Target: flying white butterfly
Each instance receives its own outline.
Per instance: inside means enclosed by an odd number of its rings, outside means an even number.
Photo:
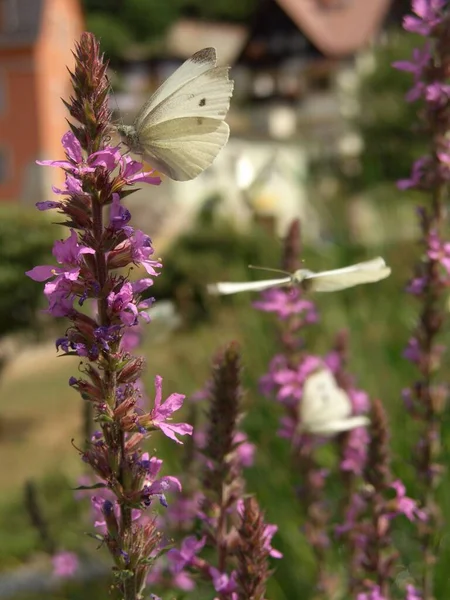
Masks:
[[[215,48],[206,48],[196,53],[179,67],[159,88],[144,105],[131,126],[120,125],[116,128],[131,151],[143,156],[154,168],[175,180],[186,181],[194,178],[210,166],[229,138],[229,126],[224,122],[229,106],[234,84],[228,77],[229,67],[218,67]]]
[[[367,283],[378,281],[390,276],[391,270],[386,264],[383,258],[379,257],[368,261],[349,266],[344,268],[316,273],[305,269],[301,269],[283,278],[262,280],[253,282],[224,282],[208,285],[209,293],[217,295],[225,295],[249,291],[261,291],[275,287],[282,287],[288,285],[300,285],[303,289],[318,292],[329,292],[336,291]],[[275,269],[266,269],[284,273]]]
[[[329,436],[369,424],[369,419],[362,415],[352,415],[352,404],[346,392],[338,386],[333,374],[329,369],[321,369],[308,376],[305,382],[299,411],[300,421],[300,431],[318,435]]]

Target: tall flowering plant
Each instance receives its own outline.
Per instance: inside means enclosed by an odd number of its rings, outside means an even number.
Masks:
[[[153,407],[147,412],[140,403],[142,393],[139,379],[144,367],[144,359],[131,355],[127,337],[140,322],[149,320],[147,310],[153,301],[142,299],[163,265],[155,257],[151,241],[146,234],[130,225],[131,214],[121,201],[133,192],[137,183],[159,184],[161,179],[153,172],[142,172],[142,165],[121,153],[120,148],[108,145],[111,117],[107,100],[109,87],[106,75],[107,64],[99,52],[99,46],[92,34],[84,33],[75,51],[75,68],[71,76],[73,95],[65,105],[77,124],[62,138],[65,160],[41,161],[41,165],[63,169],[66,181],[61,189],[53,189],[59,199],[38,203],[38,210],[57,209],[69,231],[68,237],[55,243],[53,251],[57,265],[36,266],[26,274],[34,280],[45,283],[44,293],[48,301],[48,312],[55,317],[64,317],[70,321],[66,333],[55,343],[61,354],[81,356],[80,375],[71,377],[69,383],[92,408],[97,429],[84,448],[79,449],[82,460],[92,468],[98,479],[94,487],[98,493],[93,500],[98,513],[96,538],[108,548],[114,564],[115,584],[125,600],[142,599],[149,572],[155,559],[164,551],[166,544],[155,518],[145,511],[157,502],[167,507],[166,492],[180,490],[178,478],[160,475],[162,460],[143,452],[142,444],[157,429],[177,443],[181,443],[178,436],[192,433],[192,427],[185,423],[172,423],[172,414],[182,406],[184,396],[176,393],[163,400],[162,377],[156,375]],[[88,300],[94,300],[96,314],[92,317],[83,307]],[[130,278],[143,268],[145,277]]]
[[[450,244],[445,240],[446,218],[446,200],[450,175],[450,147],[448,135],[450,128],[450,12],[446,0],[412,0],[412,14],[405,17],[403,24],[405,30],[426,38],[422,47],[414,50],[411,60],[394,63],[394,67],[413,74],[413,86],[405,99],[421,103],[419,113],[422,132],[429,140],[429,152],[415,161],[410,177],[398,182],[399,189],[418,189],[428,196],[428,202],[418,208],[422,253],[406,290],[417,299],[420,305],[418,319],[404,353],[405,358],[415,365],[419,371],[418,379],[402,392],[406,407],[415,420],[421,424],[421,433],[415,454],[415,463],[421,486],[420,496],[429,517],[419,531],[423,552],[423,598],[427,600],[433,598],[433,575],[435,561],[436,535],[441,523],[441,517],[435,494],[443,473],[441,435],[441,419],[448,400],[447,385],[440,380],[445,348],[441,339],[444,328],[446,311],[444,304],[450,282]]]
[[[399,567],[399,553],[393,540],[394,522],[399,517],[405,517],[411,521],[423,521],[426,517],[425,513],[419,508],[416,501],[406,495],[406,489],[401,481],[393,477],[390,466],[391,453],[390,451],[387,418],[382,403],[377,399],[373,399],[371,409],[371,420],[368,430],[367,457],[364,465],[363,478],[363,485],[352,486],[347,505],[344,522],[336,528],[338,535],[344,539],[349,552],[349,569],[348,588],[350,595],[358,600],[388,600],[401,595],[407,600],[420,600],[421,597],[411,582],[406,581],[405,589],[400,591],[396,577]]]
[[[277,315],[281,350],[271,361],[268,373],[261,378],[260,385],[262,393],[274,398],[282,405],[285,412],[281,419],[280,436],[291,442],[294,469],[302,476],[299,498],[305,514],[304,533],[315,555],[317,569],[316,584],[320,597],[326,598],[335,593],[339,584],[330,567],[333,544],[333,522],[336,518],[336,510],[327,499],[330,471],[322,466],[316,452],[327,438],[308,434],[301,417],[301,406],[303,402],[305,384],[310,376],[323,369],[331,372],[339,388],[345,392],[351,403],[353,414],[367,413],[369,406],[368,395],[355,387],[353,379],[346,370],[346,336],[342,334],[338,336],[336,347],[323,357],[309,352],[304,337],[307,327],[319,321],[315,304],[305,297],[301,289],[297,287],[292,289],[274,289],[263,292],[260,299],[254,303],[255,308]],[[368,439],[367,431],[362,426],[334,438],[340,456],[339,469],[344,490],[349,501],[354,478],[362,475],[364,469]],[[299,268],[300,254],[300,223],[294,220],[288,231],[284,245],[283,269],[291,273]]]
[[[386,600],[404,593],[395,584],[398,554],[393,543],[392,520],[403,515],[412,520],[425,520],[425,514],[407,494],[404,485],[391,475],[387,420],[380,400],[370,402],[368,394],[355,386],[355,380],[348,369],[349,335],[341,331],[336,337],[334,346],[324,357],[310,353],[304,337],[306,326],[317,322],[318,316],[314,304],[297,288],[289,290],[268,290],[254,305],[259,309],[278,315],[281,351],[272,359],[268,373],[261,378],[261,392],[276,399],[284,408],[279,435],[290,442],[294,468],[301,478],[299,498],[305,517],[303,530],[316,559],[316,598],[351,597],[360,600]],[[285,239],[283,269],[292,272],[297,268],[300,252],[300,230],[298,222],[293,222]],[[330,371],[337,386],[328,390],[322,386],[313,397],[307,397],[308,379],[321,370]],[[337,460],[337,479],[333,468],[323,468],[319,452],[325,441],[334,443]],[[342,416],[336,411],[344,393],[353,415],[370,414],[368,427],[354,426],[363,423],[362,417]],[[346,573],[339,574],[331,566],[337,555],[345,555]],[[406,590],[406,600],[420,599],[410,583]],[[307,416],[317,419],[322,428],[315,429]],[[305,403],[315,403],[310,412],[301,409]],[[336,486],[336,479],[340,480],[340,486]]]
[[[196,394],[196,402],[203,399],[208,404],[205,427],[196,420],[196,427],[189,459],[184,466],[183,479],[186,483],[182,493],[167,511],[167,531],[175,536],[181,533],[185,536],[180,549],[171,549],[165,558],[167,568],[160,562],[161,571],[155,573],[157,580],[166,587],[175,587],[186,591],[193,590],[198,580],[215,589],[215,600],[264,600],[267,581],[270,577],[269,558],[281,558],[282,554],[272,547],[271,541],[278,528],[274,525],[267,524],[255,498],[248,496],[245,489],[244,468],[252,462],[254,448],[239,427],[242,417],[242,399],[240,353],[236,343],[231,343],[214,359],[212,376],[202,391]]]

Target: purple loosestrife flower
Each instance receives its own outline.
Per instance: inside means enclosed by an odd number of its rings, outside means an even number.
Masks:
[[[359,593],[356,598],[356,600],[389,600],[386,596],[381,593],[380,588],[378,585],[372,585],[370,591],[366,592]]]
[[[214,382],[209,380],[202,389],[191,396],[190,418],[195,424],[195,434],[187,439],[186,450],[183,456],[182,474],[183,490],[169,505],[164,515],[165,531],[177,540],[180,535],[187,535],[181,545],[180,550],[174,549],[169,551],[166,559],[157,563],[159,585],[166,589],[192,590],[196,585],[188,570],[192,572],[198,571],[212,586],[211,574],[208,563],[198,556],[206,542],[206,536],[199,538],[191,534],[197,531],[197,523],[209,519],[201,508],[205,497],[199,490],[199,480],[204,470],[214,466],[203,454],[208,443],[207,429],[198,421],[204,410],[200,402],[207,402],[213,392]],[[233,435],[233,461],[242,468],[252,465],[255,448],[248,440],[246,434],[242,431],[236,430]],[[242,500],[238,500],[227,516],[233,520],[237,513],[241,519]],[[265,544],[269,547],[271,539],[276,530],[275,526],[267,525]],[[270,556],[278,558],[280,554],[270,546]],[[216,526],[216,522],[212,518],[211,525]]]
[[[417,16],[405,16],[403,23],[403,26],[405,30],[416,33],[423,36],[428,36],[442,21],[442,12],[441,12],[445,5],[445,0],[412,0],[412,11]]]
[[[206,540],[205,536],[199,540],[194,536],[188,536],[183,541],[180,550],[174,549],[169,550],[168,557],[170,558],[172,571],[176,574],[183,570],[188,565],[192,564],[194,558],[204,547]]]
[[[240,408],[242,393],[240,382],[240,358],[236,345],[232,344],[215,360],[212,379],[206,384],[203,393],[195,395],[209,402],[209,406],[206,431],[196,425],[196,434],[193,440],[195,446],[191,449],[190,460],[185,467],[185,482],[195,493],[191,492],[192,503],[187,497],[180,508],[182,516],[187,508],[187,518],[198,537],[191,534],[186,537],[179,550],[170,550],[167,554],[169,568],[174,575],[187,571],[198,575],[216,591],[221,600],[236,600],[241,597],[236,594],[239,586],[243,589],[257,585],[258,589],[264,589],[270,573],[265,564],[267,557],[281,558],[281,554],[271,546],[271,540],[277,529],[274,525],[265,524],[260,513],[253,515],[258,522],[258,530],[254,532],[252,524],[243,518],[246,502],[242,470],[253,454],[253,447],[237,426],[241,419]],[[248,565],[258,566],[258,572],[254,572],[249,568],[242,573],[241,548],[246,548]],[[171,518],[176,505],[167,514],[168,524],[176,534]],[[180,523],[179,530],[186,531],[186,523]],[[200,526],[194,528],[194,515]],[[179,523],[180,517],[175,513],[175,520]],[[248,556],[251,544],[253,556]],[[202,558],[204,549],[208,559]],[[255,537],[250,539],[252,531]],[[173,580],[173,585],[179,585]]]
[[[354,490],[348,504],[345,523],[337,528],[337,533],[344,536],[350,551],[350,568],[349,593],[353,595],[358,592],[357,598],[390,598],[390,591],[394,584],[398,567],[397,562],[399,554],[394,545],[392,535],[392,521],[398,516],[404,513],[410,520],[425,519],[425,513],[419,509],[416,502],[406,496],[404,485],[398,480],[393,482],[390,466],[390,454],[386,414],[380,401],[373,400],[369,430],[370,440],[368,446],[368,453],[364,471],[365,484]],[[392,499],[392,490],[396,491],[396,497]]]
[[[437,262],[442,266],[445,271],[447,275],[450,275],[450,242],[444,242],[440,240],[438,235],[436,231],[431,231],[429,235],[428,244],[428,249],[427,254],[430,259]]]
[[[152,426],[158,428],[168,437],[178,443],[182,443],[176,436],[176,434],[183,435],[192,435],[193,430],[192,426],[185,423],[173,424],[167,422],[171,417],[172,413],[176,411],[182,406],[185,396],[180,394],[171,394],[164,403],[161,403],[162,397],[162,378],[156,375],[155,382],[155,388],[156,392],[154,404],[154,407],[150,414],[151,422]]]
[[[272,288],[261,293],[261,298],[253,303],[253,307],[266,312],[272,312],[282,320],[285,320],[294,315],[299,319],[298,327],[317,322],[318,317],[315,305],[310,301],[303,298],[300,288],[293,288],[287,291],[282,289]]]
[[[422,596],[420,594],[413,585],[409,584],[406,587],[406,593],[405,600],[422,600]]]
[[[421,123],[421,129],[429,138],[429,148],[426,156],[418,159],[413,167],[413,174],[408,182],[399,182],[399,188],[411,187],[426,193],[429,201],[417,210],[421,234],[422,255],[418,260],[407,289],[420,303],[418,319],[404,353],[405,357],[416,365],[418,373],[417,381],[402,392],[408,412],[421,424],[420,440],[415,445],[415,464],[421,485],[419,503],[423,505],[428,520],[418,528],[423,556],[423,578],[421,592],[424,600],[433,599],[435,552],[438,545],[435,538],[441,526],[441,512],[435,500],[435,491],[439,484],[443,468],[441,464],[441,417],[448,399],[448,390],[438,380],[445,347],[440,344],[445,326],[447,289],[450,284],[450,243],[443,237],[446,229],[444,199],[448,196],[450,171],[448,132],[450,128],[450,88],[448,78],[450,70],[450,16],[448,2],[441,0],[413,0],[412,6],[413,15],[404,17],[405,30],[426,36],[425,50],[414,52],[413,59],[419,59],[416,72],[412,66],[408,69],[414,76],[413,90],[420,87],[420,93],[412,95],[421,103],[418,113]],[[403,508],[412,507],[405,497]],[[401,505],[402,491],[396,501]]]
[[[293,455],[293,468],[301,475],[303,480],[298,496],[305,515],[304,533],[314,553],[317,565],[317,587],[325,596],[331,589],[331,577],[327,570],[328,552],[330,541],[328,536],[330,513],[325,501],[325,490],[328,472],[322,469],[315,459],[314,451],[320,440],[316,437],[299,435],[300,425],[300,412],[299,407],[302,401],[304,384],[310,374],[325,367],[324,358],[308,353],[305,349],[301,333],[306,326],[317,322],[318,316],[314,304],[304,298],[301,290],[297,289],[293,291],[278,290],[276,295],[263,293],[260,300],[254,303],[254,307],[267,312],[274,312],[278,318],[280,344],[282,349],[282,354],[278,354],[271,360],[268,372],[260,379],[260,389],[263,394],[276,399],[283,407],[285,411],[280,420],[278,435],[290,441]],[[300,268],[301,242],[300,233],[300,224],[298,220],[291,224],[284,241],[284,254],[281,268],[289,272],[293,272]]]
[[[414,76],[414,85],[407,94],[405,99],[409,102],[413,102],[420,98],[424,91],[425,86],[422,80],[423,71],[427,67],[431,57],[430,54],[429,48],[426,44],[423,49],[414,49],[412,55],[412,61],[397,61],[393,63],[393,67],[399,70],[409,72]]]
[[[182,406],[184,395],[174,393],[162,403],[162,377],[156,376],[156,395],[153,408],[146,412],[142,405],[143,392],[140,377],[144,368],[144,359],[131,355],[136,343],[132,339],[140,321],[149,322],[147,310],[154,300],[143,297],[162,267],[161,262],[153,257],[154,252],[150,238],[143,232],[132,227],[130,211],[121,202],[134,191],[137,183],[159,184],[160,180],[153,171],[142,173],[142,164],[121,153],[120,147],[108,147],[111,118],[107,98],[109,86],[106,74],[107,64],[99,54],[99,46],[92,34],[84,33],[75,51],[76,66],[71,76],[74,94],[65,105],[76,124],[62,138],[65,160],[40,161],[41,165],[63,169],[66,177],[62,189],[53,189],[59,200],[38,203],[39,210],[57,209],[70,233],[68,239],[55,241],[53,252],[58,266],[45,265],[33,268],[26,274],[36,281],[46,281],[44,291],[51,315],[67,317],[70,322],[65,335],[57,340],[58,351],[83,357],[78,376],[70,378],[69,385],[80,394],[85,404],[90,407],[98,429],[79,451],[83,461],[91,466],[96,477],[95,494],[91,499],[95,515],[96,537],[108,548],[114,563],[115,583],[123,600],[141,599],[153,563],[167,546],[154,516],[149,516],[145,509],[160,505],[167,507],[166,493],[181,491],[179,479],[169,475],[160,476],[163,461],[142,451],[141,443],[158,429],[178,443],[177,435],[192,435],[191,425],[170,423],[172,414]],[[68,572],[73,566],[67,554],[60,555],[56,570]],[[134,266],[143,267],[148,277],[135,280],[128,278]],[[94,300],[95,308],[91,316],[78,309],[89,300]],[[111,208],[109,220],[104,213],[106,208]]]
[[[72,552],[65,551],[61,551],[56,554],[52,557],[53,571],[53,575],[59,578],[70,578],[76,575],[79,568],[79,560],[76,554]]]
[[[262,521],[259,534],[261,538],[260,543],[262,549],[271,557],[279,559],[283,557],[282,553],[271,547],[271,540],[278,530],[277,526],[271,524],[267,525]],[[237,510],[242,520],[242,524],[241,527],[245,527],[252,519],[259,517],[256,513],[259,509],[256,499],[252,498],[245,498],[247,499],[237,501]]]
[[[369,410],[370,402],[367,393],[357,388],[346,369],[348,358],[348,340],[345,334],[338,335],[335,348],[324,357],[309,353],[300,335],[304,327],[317,321],[317,313],[313,304],[303,298],[301,290],[296,290],[295,298],[289,297],[289,292],[280,291],[283,295],[270,296],[265,294],[261,301],[254,303],[255,307],[265,311],[273,311],[279,318],[280,337],[283,354],[277,354],[271,361],[268,372],[260,379],[260,388],[263,394],[273,397],[285,408],[278,434],[291,442],[295,472],[299,473],[303,480],[299,490],[299,499],[305,515],[305,523],[302,530],[314,552],[317,566],[317,588],[322,598],[335,594],[335,583],[333,574],[329,572],[329,554],[333,542],[331,521],[334,510],[327,498],[327,488],[330,484],[332,474],[320,464],[317,451],[324,442],[330,439],[316,434],[308,433],[308,422],[302,423],[302,417],[309,414],[302,403],[313,402],[312,395],[305,396],[305,386],[312,375],[322,370],[331,372],[335,380],[336,394],[343,393],[335,399],[349,402],[354,415],[364,414]],[[366,463],[369,438],[367,430],[361,426],[335,437],[334,441],[340,453],[340,475],[347,505],[352,506],[352,490],[363,474]],[[283,270],[294,271],[299,268],[300,242],[298,221],[292,225],[286,237]]]
[[[406,489],[404,485],[401,481],[397,480],[392,482],[390,486],[396,493],[395,499],[391,501],[394,511],[392,515],[393,517],[403,513],[410,521],[420,520],[424,522],[427,518],[426,512],[418,508],[418,502],[406,496]]]
[[[353,376],[347,370],[349,350],[349,337],[347,332],[343,331],[337,334],[333,351],[325,357],[325,361],[333,373],[339,386],[346,392],[351,403],[354,415],[367,413],[370,407],[370,399],[365,391],[355,388]],[[341,458],[340,468],[343,474],[349,474],[345,478],[345,489],[350,490],[352,486],[349,479],[361,475],[365,467],[369,437],[366,428],[359,427],[349,431],[338,439]]]
[[[210,567],[209,571],[215,591],[220,592],[222,596],[226,595],[226,596],[230,597],[230,600],[237,600],[237,594],[235,594],[237,587],[236,578],[236,574],[237,573],[233,572],[229,575],[220,571],[214,567]]]
[[[411,188],[420,188],[425,184],[425,180],[429,163],[430,162],[429,157],[421,157],[414,162],[412,168],[411,175],[409,179],[402,179],[397,182],[397,187],[401,190],[405,190]]]

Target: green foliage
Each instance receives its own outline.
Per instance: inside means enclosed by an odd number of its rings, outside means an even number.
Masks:
[[[14,600],[95,600],[111,600],[112,596],[109,589],[110,579],[95,578],[87,581],[61,581],[58,590],[53,593],[47,591],[43,591],[24,594],[14,595]]]
[[[393,68],[391,63],[401,60],[409,60],[413,49],[419,45],[417,38],[408,34],[392,32],[386,44],[377,49],[375,56],[377,66],[374,72],[362,79],[359,100],[362,112],[356,123],[364,140],[364,150],[361,162],[361,171],[357,178],[361,187],[366,186],[373,186],[382,181],[394,182],[409,175],[412,163],[424,150],[424,139],[414,131],[413,126],[417,119],[418,103],[405,103],[405,95],[412,86],[413,80],[412,75]]]
[[[403,60],[410,60],[413,48],[421,44],[414,36],[395,31],[388,32],[385,43],[374,50],[375,69],[360,76],[359,87],[356,97],[359,105],[359,113],[350,122],[351,128],[360,135],[363,141],[363,149],[361,155],[356,158],[352,157],[330,155],[325,148],[313,165],[313,174],[319,181],[327,173],[338,178],[346,193],[357,193],[374,188],[381,184],[390,184],[394,190],[397,179],[406,178],[410,174],[412,162],[425,152],[425,138],[413,126],[417,121],[418,103],[409,103],[405,101],[405,95],[412,86],[413,78],[411,74],[392,68],[392,62]]]
[[[125,56],[131,45],[151,42],[162,37],[169,26],[179,15],[180,7],[180,0],[173,0],[169,3],[162,0],[128,0],[114,3],[102,0],[85,0],[88,27],[101,41],[102,50],[108,54],[108,58],[113,61]]]
[[[24,272],[37,265],[52,263],[51,250],[54,238],[55,228],[46,217],[34,210],[25,210],[8,207],[1,208],[0,220],[0,336],[25,327],[33,328],[37,309],[43,303],[42,285],[33,281],[26,276]]]
[[[168,2],[165,0],[126,0],[122,5],[120,15],[126,27],[129,29],[130,35],[135,41],[142,42],[148,41],[155,37],[161,37],[170,24],[177,18],[180,8],[180,0],[172,0]]]
[[[84,0],[84,4],[87,15],[88,29],[101,39],[102,48],[113,61],[125,55],[130,44],[146,44],[162,38],[170,25],[183,16],[193,16],[200,19],[242,22],[248,19],[257,6],[256,0],[217,0],[213,2],[205,2],[201,0],[138,0]]]
[[[37,487],[39,506],[43,519],[48,523],[50,536],[57,548],[63,548],[67,549],[76,548],[80,552],[85,539],[79,532],[83,522],[82,517],[86,512],[86,505],[76,501],[74,497],[73,482],[69,481],[68,477],[60,473],[53,473],[48,475],[38,483]],[[4,501],[0,508],[0,529],[2,533],[2,543],[0,547],[0,564],[2,568],[9,568],[16,567],[29,559],[34,555],[45,550],[41,541],[39,534],[31,525],[31,519],[26,507],[24,490],[19,490],[10,497],[8,502]]]
[[[257,7],[257,0],[216,0],[213,2],[204,2],[204,0],[184,0],[183,5],[184,11],[188,10],[201,18],[213,20],[226,20],[238,22],[245,21],[250,17]]]
[[[92,13],[87,16],[87,27],[89,31],[93,32],[100,41],[101,49],[111,61],[115,61],[122,56],[125,50],[131,42],[129,31],[120,19],[111,14],[98,12],[100,13]]]

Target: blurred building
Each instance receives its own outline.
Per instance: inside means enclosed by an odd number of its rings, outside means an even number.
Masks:
[[[318,155],[341,153],[351,157],[361,152],[362,142],[349,128],[348,117],[355,115],[359,109],[356,99],[360,73],[373,67],[370,48],[382,32],[392,0],[260,0],[254,15],[245,25],[210,23],[192,19],[182,19],[172,25],[167,34],[163,51],[149,60],[131,61],[124,69],[123,92],[116,102],[129,111],[126,119],[131,119],[146,97],[185,60],[201,47],[216,46],[220,64],[230,64],[235,86],[230,112],[227,118],[232,134],[229,142],[211,167],[199,177],[182,185],[167,180],[158,191],[152,192],[153,206],[166,207],[169,222],[164,230],[172,236],[186,227],[204,201],[218,194],[222,197],[221,210],[240,226],[255,218],[267,224],[271,221],[275,230],[281,232],[293,216],[309,220],[305,237],[320,238],[320,219],[307,197],[308,162]],[[136,202],[148,207],[148,200],[136,197]],[[146,208],[149,224],[153,218]]]
[[[50,183],[58,183],[56,170],[39,168],[34,164],[37,159],[62,158],[61,137],[67,129],[67,112],[60,98],[67,98],[70,91],[67,69],[74,65],[71,51],[84,28],[80,0],[0,0],[0,201],[10,201],[30,204],[49,196]]]

